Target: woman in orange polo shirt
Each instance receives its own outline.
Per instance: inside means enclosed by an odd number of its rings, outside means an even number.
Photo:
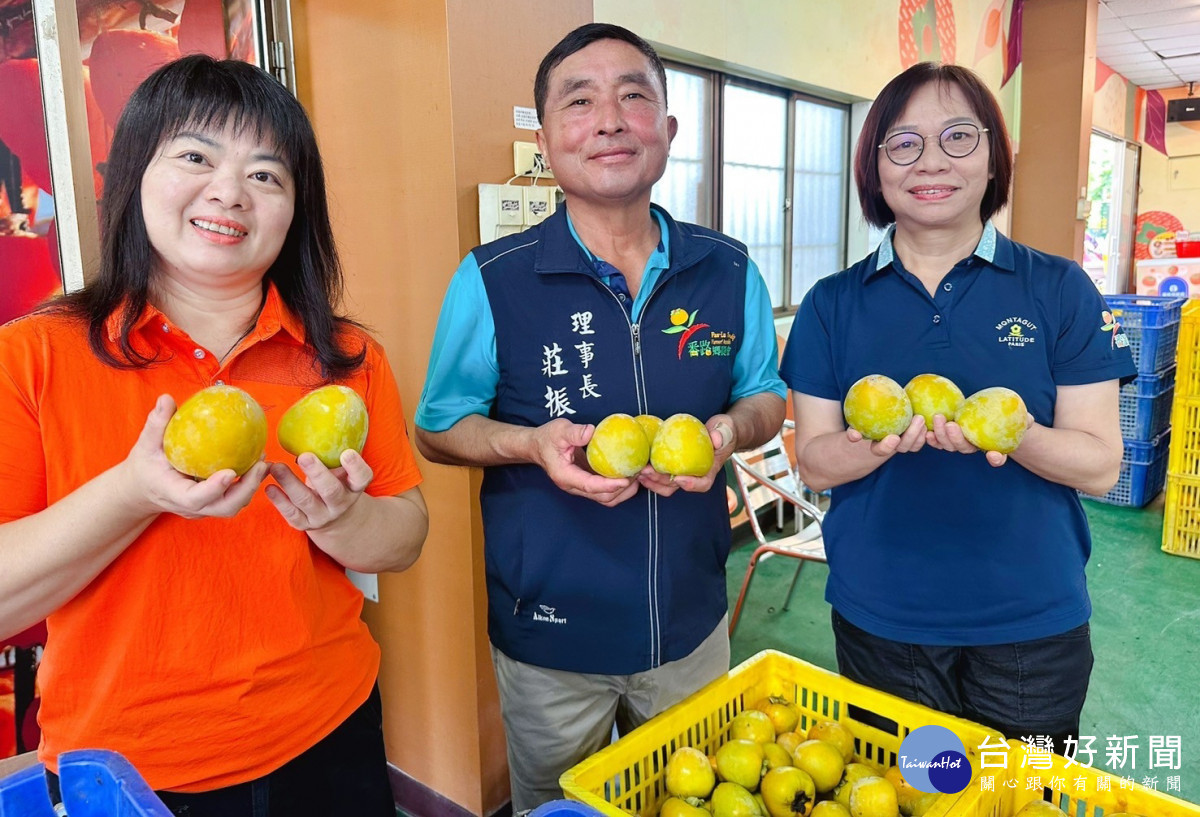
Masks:
[[[52,774],[61,751],[103,747],[123,753],[177,815],[392,815],[377,687],[379,650],[360,618],[362,597],[344,571],[402,571],[416,560],[427,532],[427,516],[395,380],[380,344],[339,312],[342,276],[330,228],[321,160],[310,123],[298,102],[267,73],[243,63],[190,56],[162,68],[138,87],[121,118],[107,163],[100,272],[86,288],[0,330],[0,637],[47,617],[49,636],[39,677],[42,692],[40,757]],[[265,408],[269,431],[266,458],[239,478],[225,470],[198,482],[170,468],[162,437],[177,404],[201,388],[222,383],[243,387]],[[347,450],[331,471],[309,452],[293,459],[280,448],[273,433],[284,410],[311,389],[330,382],[349,386],[367,402],[371,428],[362,455]]]

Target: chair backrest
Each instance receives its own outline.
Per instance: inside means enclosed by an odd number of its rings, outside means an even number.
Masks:
[[[761,541],[765,539],[757,514],[768,506],[776,506],[778,523],[782,526],[783,509],[787,504],[795,507],[797,511],[819,522],[823,520],[824,512],[802,497],[804,487],[793,466],[781,432],[760,447],[733,454],[731,459],[738,484],[755,537]],[[790,429],[791,421],[785,421],[784,431]],[[801,524],[797,516],[797,528]]]

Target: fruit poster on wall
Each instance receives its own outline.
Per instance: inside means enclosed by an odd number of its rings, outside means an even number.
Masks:
[[[62,290],[55,213],[36,46],[32,0],[0,0],[0,285],[0,324],[19,316]],[[149,0],[77,0],[87,123],[97,201],[103,201],[105,160],[116,123],[133,89],[157,67],[183,54],[203,53],[255,62],[256,21],[250,0],[172,0],[160,4]],[[36,671],[45,639],[44,624],[20,635],[0,640],[0,758],[34,749],[38,744]]]
[[[57,246],[56,223],[35,39],[32,0],[0,0],[0,121],[0,285],[0,324],[24,313],[62,288]],[[255,20],[249,0],[171,0],[160,5],[152,0],[77,0],[87,118],[97,199],[102,201],[104,167],[112,131],[131,92],[155,68],[186,53],[203,53],[255,62]]]

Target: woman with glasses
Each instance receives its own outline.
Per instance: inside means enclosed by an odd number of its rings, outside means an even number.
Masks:
[[[998,232],[989,220],[1007,203],[1014,162],[999,103],[979,78],[964,67],[921,63],[898,75],[883,89],[866,118],[855,156],[855,178],[865,219],[886,232],[876,251],[848,269],[820,281],[805,298],[791,330],[780,370],[792,392],[797,421],[796,450],[801,476],[815,490],[834,489],[824,532],[830,570],[826,596],[831,605],[840,672],[854,680],[999,729],[1012,738],[1050,739],[1056,752],[1073,753],[1092,664],[1084,567],[1091,549],[1087,522],[1076,491],[1103,495],[1117,480],[1123,451],[1118,415],[1118,381],[1135,373],[1125,336],[1112,328],[1103,298],[1078,264],[1016,243]],[[873,442],[845,425],[841,404],[854,381],[869,374],[884,374],[901,384],[921,373],[943,374],[967,394],[1000,385],[1020,393],[1029,411],[1025,437],[1011,454],[976,450],[955,423],[937,414],[930,429],[918,414],[904,433]]]

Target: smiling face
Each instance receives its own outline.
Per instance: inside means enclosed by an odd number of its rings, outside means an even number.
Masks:
[[[569,198],[596,204],[648,206],[650,190],[665,170],[670,145],[678,123],[666,114],[665,93],[648,58],[631,44],[617,40],[599,40],[565,58],[551,71],[542,128],[537,135],[538,145],[553,170],[557,182]]]
[[[975,151],[964,158],[951,158],[939,145],[938,136],[953,124],[968,123],[981,127],[980,120],[957,85],[950,83],[927,83],[913,93],[900,117],[884,134],[882,142],[897,133],[908,132],[928,136],[920,156],[915,163],[905,166],[894,165],[883,149],[877,151],[878,170],[883,198],[894,214],[898,230],[943,229],[978,230],[981,223],[980,207],[991,177],[990,140],[984,133]]]
[[[163,142],[141,178],[141,204],[148,238],[158,257],[153,276],[166,276],[192,288],[242,287],[259,282],[278,255],[293,219],[296,187],[289,168],[272,143],[256,137],[253,127],[236,131],[228,123],[224,129],[187,128]]]

